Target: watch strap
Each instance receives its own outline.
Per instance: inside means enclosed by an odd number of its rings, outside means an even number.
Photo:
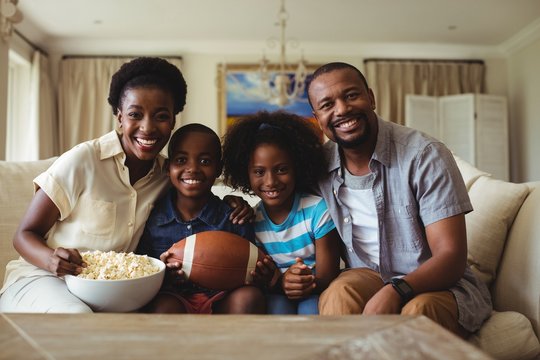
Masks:
[[[402,305],[410,301],[414,296],[414,292],[412,288],[404,279],[395,277],[397,278],[391,278],[390,283],[396,292],[400,295],[402,301]]]

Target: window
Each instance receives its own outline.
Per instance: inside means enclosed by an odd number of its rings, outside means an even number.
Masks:
[[[16,52],[10,49],[9,55],[7,114],[7,119],[6,160],[11,161],[20,161],[33,160],[37,159],[37,140],[35,136],[36,130],[31,118],[31,62]]]

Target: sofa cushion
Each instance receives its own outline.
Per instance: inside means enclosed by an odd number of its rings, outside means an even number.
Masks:
[[[508,232],[518,211],[529,192],[528,186],[524,184],[516,184],[494,179],[487,176],[479,176],[468,191],[474,210],[466,216],[466,220],[468,243],[468,263],[479,277],[489,286],[495,278],[498,266],[504,247]]]
[[[490,318],[484,324],[480,330],[469,338],[469,341],[474,344],[493,357],[500,360],[533,359],[540,354],[540,345],[538,339],[535,335],[530,322],[525,316],[517,312],[510,311],[504,312],[493,312]]]
[[[32,179],[51,165],[55,158],[45,160],[22,162],[16,162],[0,161],[0,249],[0,281],[3,281],[4,273],[7,262],[18,257],[17,253],[13,247],[12,242],[12,238],[27,207],[34,193],[34,189]]]
[[[467,191],[469,191],[472,185],[479,177],[484,176],[490,176],[490,174],[480,170],[460,158],[454,154],[454,157],[463,179],[464,180]]]

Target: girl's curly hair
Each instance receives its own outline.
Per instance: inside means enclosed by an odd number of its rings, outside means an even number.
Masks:
[[[261,111],[253,115],[242,118],[232,125],[224,136],[223,143],[223,156],[224,168],[223,175],[225,183],[234,189],[238,189],[247,194],[253,194],[250,184],[248,172],[248,165],[253,153],[259,144],[273,144],[288,152],[292,159],[295,172],[296,192],[312,192],[316,187],[319,180],[326,175],[327,167],[321,139],[314,125],[303,117],[283,111],[268,112]]]
[[[187,89],[187,85],[183,76],[178,68],[164,59],[156,57],[140,57],[123,64],[117,72],[112,76],[109,93],[108,101],[112,108],[114,114],[116,116],[121,105],[126,90],[141,87],[150,87],[154,86],[164,90],[172,95],[174,103],[174,113],[175,115],[182,111],[186,101]]]

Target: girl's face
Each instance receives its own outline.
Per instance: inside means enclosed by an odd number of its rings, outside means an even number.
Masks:
[[[263,202],[266,210],[270,216],[279,211],[288,213],[291,209],[294,198],[295,184],[295,175],[293,162],[288,152],[273,144],[261,144],[254,150],[248,166],[250,185],[255,194],[259,196]]]
[[[140,87],[125,90],[121,102],[117,117],[121,128],[123,128],[121,140],[122,146],[129,161],[130,160],[153,161],[169,140],[171,132],[175,125],[174,106],[173,98],[171,94],[163,90],[156,87]]]

